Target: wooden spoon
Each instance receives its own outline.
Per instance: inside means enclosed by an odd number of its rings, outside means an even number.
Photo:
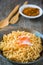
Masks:
[[[9,16],[4,19],[5,20],[0,21],[0,28],[3,28],[9,24],[9,21],[12,16],[16,13],[19,7],[19,5],[17,5],[12,11],[9,15]]]
[[[19,14],[20,16],[19,12],[19,10],[16,15],[11,19],[9,23],[12,24],[13,24],[17,23],[19,19]],[[29,1],[26,1],[25,0],[24,5],[29,3],[27,2]]]
[[[17,14],[11,19],[9,23],[11,24],[15,24],[19,19],[19,12],[17,12]]]

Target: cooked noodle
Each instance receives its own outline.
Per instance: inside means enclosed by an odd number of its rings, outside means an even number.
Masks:
[[[3,39],[0,43],[0,50],[4,51],[3,52],[3,55],[9,59],[13,61],[20,62],[28,62],[33,61],[40,57],[40,54],[42,50],[42,46],[40,37],[37,37],[33,34],[28,32],[22,31],[12,31],[12,33],[10,33],[6,35],[6,33],[3,37]],[[29,44],[25,45],[26,44],[22,45],[24,44],[19,45],[18,42],[18,37],[21,36],[26,36],[30,38],[31,44],[34,44],[32,45],[27,45]]]

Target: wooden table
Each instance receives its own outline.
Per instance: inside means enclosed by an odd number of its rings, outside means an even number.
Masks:
[[[35,19],[31,19],[31,20],[23,17],[21,16],[20,15],[20,19],[18,23],[14,25],[20,26],[26,28],[34,29],[41,32],[42,34],[43,32],[43,16],[42,16],[39,18]],[[27,0],[0,0],[0,20],[4,19],[7,15],[8,17],[8,15],[17,4],[21,3],[21,4],[25,1]],[[42,0],[28,0],[30,5],[30,3],[33,4],[39,5],[42,9],[43,7],[43,5]],[[14,65],[6,60],[7,59],[2,58],[1,54],[0,56],[0,65]],[[43,61],[42,63],[43,60],[41,60],[40,63],[34,64],[37,65],[43,65]]]

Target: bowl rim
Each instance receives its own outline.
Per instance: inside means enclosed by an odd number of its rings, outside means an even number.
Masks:
[[[40,17],[43,13],[42,8],[36,5],[32,4],[28,4],[26,5],[22,5],[19,9],[19,13],[24,17],[32,19]],[[28,16],[22,13],[23,9],[26,8],[29,7],[38,8],[40,13],[39,15],[35,16]]]

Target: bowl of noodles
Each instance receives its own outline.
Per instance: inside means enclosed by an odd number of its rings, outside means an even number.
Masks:
[[[42,46],[43,48],[41,38],[36,36],[34,33],[32,33],[33,30],[20,27],[17,26],[13,27],[15,26],[10,26],[5,28],[1,30],[0,31],[0,51],[2,56],[4,56],[4,58],[9,60],[11,62],[15,64],[18,64],[23,65],[21,64],[25,65],[28,64],[28,65],[33,63],[38,62],[43,58],[42,51],[42,49],[43,51]]]

